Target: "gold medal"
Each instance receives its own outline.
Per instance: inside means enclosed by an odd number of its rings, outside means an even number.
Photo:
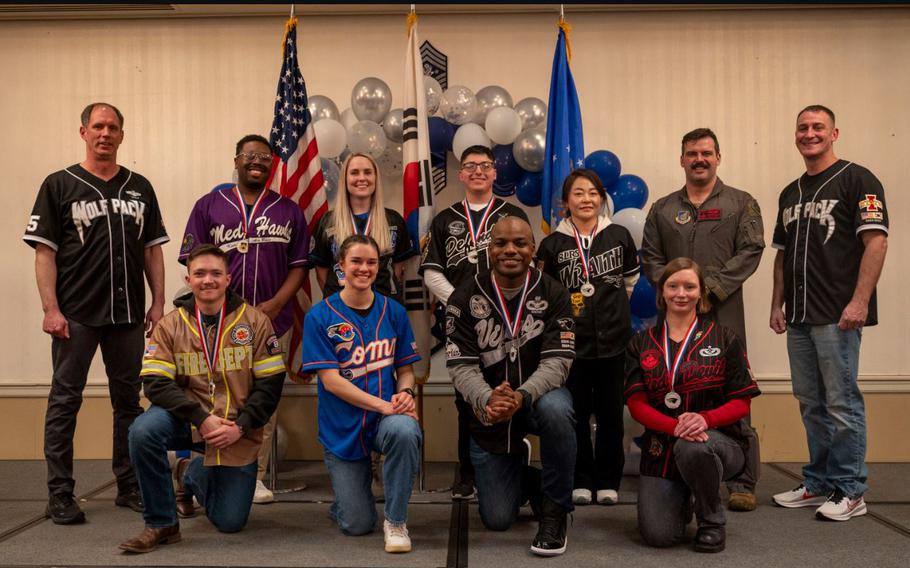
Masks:
[[[247,253],[249,249],[249,245],[248,241],[244,240],[237,243],[237,251],[242,254],[246,254]]]

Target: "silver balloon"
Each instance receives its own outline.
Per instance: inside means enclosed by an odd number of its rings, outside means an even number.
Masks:
[[[403,141],[403,109],[397,108],[388,112],[385,116],[382,122],[382,127],[387,138],[392,141],[399,143]]]
[[[513,99],[507,90],[502,87],[494,85],[490,85],[479,90],[476,95],[477,105],[479,112],[477,118],[479,124],[485,124],[486,117],[489,111],[498,107],[513,107]]]
[[[426,94],[427,115],[431,116],[435,114],[439,107],[443,91],[442,87],[436,79],[428,75],[424,75],[424,83]]]
[[[513,144],[513,154],[516,162],[525,170],[531,172],[538,172],[542,171],[545,157],[546,133],[544,127],[539,127],[526,130],[519,134]]]
[[[340,118],[340,114],[336,105],[330,98],[320,95],[308,96],[308,107],[314,122],[327,118],[338,121]]]
[[[472,90],[464,86],[457,85],[451,87],[444,92],[440,100],[439,111],[443,118],[452,124],[461,125],[468,123],[474,118],[476,110],[476,98]]]
[[[521,119],[522,123],[522,130],[545,126],[547,121],[547,105],[540,99],[533,97],[528,97],[518,102],[514,108]]]
[[[354,114],[351,108],[347,108],[341,113],[340,117],[340,121],[345,130],[350,130],[351,127],[358,122],[357,118]]]
[[[403,155],[402,144],[389,141],[386,146],[385,150],[377,160],[377,164],[382,174],[390,178],[400,177],[403,170],[402,157]]]
[[[380,79],[375,77],[367,77],[359,81],[352,90],[351,99],[351,108],[355,116],[361,121],[366,120],[379,123],[391,109],[392,99],[392,94],[388,85]]]
[[[333,207],[337,193],[340,174],[340,168],[332,159],[321,158],[321,166],[324,178],[324,188],[326,193],[326,197],[330,208]]]
[[[376,122],[363,120],[353,125],[348,132],[348,146],[353,153],[363,153],[377,159],[381,156],[386,147],[386,136],[382,129]]]

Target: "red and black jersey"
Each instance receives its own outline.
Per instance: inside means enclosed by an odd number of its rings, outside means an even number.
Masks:
[[[627,349],[625,399],[638,392],[645,393],[651,406],[664,414],[675,418],[686,412],[702,412],[715,409],[736,398],[754,398],[761,393],[752,377],[746,355],[741,342],[733,331],[708,319],[699,318],[693,336],[685,350],[672,389],[681,396],[681,405],[675,409],[667,408],[663,399],[671,389],[671,382],[667,367],[663,342],[663,320],[661,317],[654,326],[634,336]],[[642,446],[641,475],[680,479],[671,453],[676,437],[648,429],[645,433]],[[746,442],[741,430],[741,421],[731,425],[717,428],[746,446]]]

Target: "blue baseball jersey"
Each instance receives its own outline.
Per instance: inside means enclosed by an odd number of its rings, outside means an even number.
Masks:
[[[362,316],[342,302],[337,292],[311,308],[305,319],[302,353],[302,372],[314,372],[320,369],[337,369],[342,377],[367,393],[389,402],[396,391],[395,369],[420,361],[410,323],[405,310],[401,305],[380,294],[376,294],[372,308],[366,316]],[[329,451],[342,459],[351,460],[363,459],[369,456],[381,415],[355,406],[329,392],[319,380],[318,385],[318,411],[319,441]]]

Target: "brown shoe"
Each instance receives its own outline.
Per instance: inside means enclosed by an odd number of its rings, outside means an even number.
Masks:
[[[195,507],[193,501],[193,497],[186,494],[184,483],[184,475],[190,462],[190,458],[179,458],[176,462],[173,469],[173,476],[175,483],[176,510],[179,517],[184,518],[190,518],[195,516]]]
[[[756,498],[753,493],[743,492],[734,492],[730,494],[730,499],[727,507],[732,511],[737,511],[746,512],[755,510],[756,506]]]
[[[153,528],[147,527],[137,536],[119,545],[119,548],[127,552],[140,553],[146,553],[155,550],[159,544],[169,544],[178,542],[182,539],[179,530],[179,523],[172,526],[161,528]]]

